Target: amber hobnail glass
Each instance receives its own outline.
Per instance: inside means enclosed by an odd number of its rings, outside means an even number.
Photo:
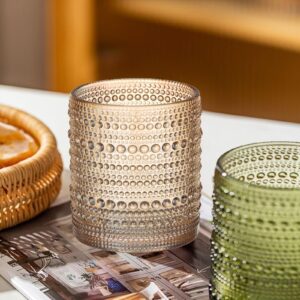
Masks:
[[[201,187],[200,182],[200,139],[201,135],[200,122],[201,105],[199,91],[190,85],[166,80],[142,79],[121,79],[98,82],[81,86],[72,92],[69,105],[70,124],[71,184],[71,196],[74,231],[78,239],[84,243],[107,250],[132,252],[153,251],[182,246],[195,240],[199,218],[199,212]]]
[[[292,142],[268,142],[247,145],[234,149],[224,154],[218,161],[215,174],[214,200],[213,217],[214,229],[212,237],[212,266],[213,273],[211,299],[222,300],[233,300],[256,299],[267,300],[300,299],[300,175],[300,143]]]

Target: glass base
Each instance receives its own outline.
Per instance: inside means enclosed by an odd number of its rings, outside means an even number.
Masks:
[[[152,252],[166,250],[181,247],[190,243],[196,239],[198,232],[198,225],[183,232],[179,232],[176,236],[173,232],[172,237],[169,233],[153,235],[139,234],[141,235],[136,234],[134,236],[127,237],[121,234],[110,234],[105,236],[103,235],[93,235],[83,231],[82,227],[74,225],[74,233],[78,240],[83,243],[93,247],[108,251],[121,252],[135,253],[148,252]]]

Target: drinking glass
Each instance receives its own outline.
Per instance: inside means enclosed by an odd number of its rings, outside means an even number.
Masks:
[[[211,293],[212,299],[226,299],[230,300],[247,299],[275,300],[284,299],[300,299],[300,161],[300,143],[292,142],[267,142],[247,145],[232,150],[222,155],[218,161],[215,173],[213,220],[214,228],[211,247],[213,276]]]
[[[120,79],[103,81],[80,86],[72,92],[69,105],[70,124],[71,192],[72,214],[75,234],[80,241],[89,245],[107,250],[133,252],[153,251],[182,246],[195,240],[199,219],[200,195],[201,191],[200,178],[200,139],[201,135],[200,122],[201,104],[198,90],[187,84],[166,80],[144,79]]]

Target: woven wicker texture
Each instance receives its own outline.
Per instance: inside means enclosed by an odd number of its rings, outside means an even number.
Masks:
[[[4,105],[0,105],[0,121],[10,124],[22,129],[27,133],[33,137],[39,146],[38,151],[32,156],[14,165],[0,169],[0,229],[7,228],[28,220],[34,217],[49,207],[60,191],[61,183],[62,161],[57,149],[55,137],[47,126],[32,116],[24,112]]]

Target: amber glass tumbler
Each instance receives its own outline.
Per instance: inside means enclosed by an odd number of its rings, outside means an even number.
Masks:
[[[72,92],[69,105],[70,124],[71,184],[71,196],[74,231],[78,239],[86,244],[107,250],[133,252],[154,251],[178,247],[189,243],[195,239],[198,227],[201,188],[200,181],[200,139],[201,135],[200,122],[201,105],[199,91],[190,85],[166,80],[142,79],[121,79],[96,82],[78,87]]]

